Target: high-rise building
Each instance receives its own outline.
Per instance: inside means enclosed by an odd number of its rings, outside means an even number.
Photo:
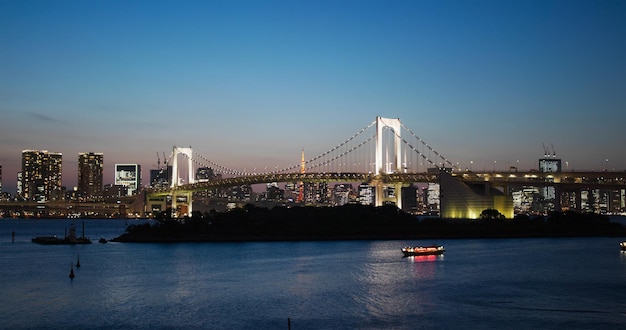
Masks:
[[[22,198],[23,194],[23,191],[22,186],[23,188],[22,181],[22,172],[18,172],[17,174],[16,191],[16,197],[18,196]]]
[[[553,153],[551,157],[547,151],[543,158],[539,159],[539,172],[554,172],[556,173],[561,172],[561,159],[558,159],[554,153]],[[541,191],[545,204],[546,210],[551,211],[558,210],[555,204],[556,200],[556,191],[555,186],[544,186]],[[548,182],[553,182],[554,179],[549,179],[545,180]]]
[[[141,169],[140,165],[136,164],[115,164],[115,185],[119,185],[127,187],[128,191],[128,195],[134,195],[141,186]]]
[[[96,199],[102,197],[103,185],[103,153],[96,153],[90,152],[88,153],[79,153],[78,164],[78,190],[86,199]]]
[[[302,186],[303,196],[303,201],[308,204],[325,204],[329,202],[328,184],[325,182],[304,182]]]
[[[27,200],[37,201],[42,202],[50,200],[57,200],[63,198],[62,180],[62,154],[49,152],[46,150],[22,150],[22,160],[21,197]]]

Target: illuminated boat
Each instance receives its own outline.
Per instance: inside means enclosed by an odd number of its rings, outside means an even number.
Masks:
[[[621,251],[626,251],[626,241],[622,241],[624,242],[620,242],[620,245]]]
[[[425,246],[405,247],[401,249],[404,256],[412,256],[433,255],[437,255],[444,254],[445,250],[444,246],[440,245],[433,245],[429,246]]]

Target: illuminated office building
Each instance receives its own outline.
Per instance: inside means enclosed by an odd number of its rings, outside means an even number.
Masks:
[[[340,184],[335,184],[332,194],[333,199],[332,201],[333,205],[338,206],[348,204],[350,201],[350,196],[353,192],[354,189],[352,185],[353,184],[344,183]]]
[[[78,164],[78,191],[82,193],[85,198],[90,199],[102,197],[103,185],[103,153],[96,153],[90,152],[88,153],[79,153]]]
[[[304,198],[304,202],[308,204],[324,204],[328,202],[328,184],[325,182],[305,182],[303,188]]]
[[[128,195],[130,196],[136,194],[138,189],[141,187],[141,169],[140,165],[136,164],[115,164],[115,185],[120,185],[126,187],[128,190]]]
[[[21,188],[21,197],[27,200],[42,202],[53,200],[58,200],[63,198],[62,181],[62,153],[52,153],[45,150],[22,150],[22,157]]]
[[[561,166],[562,162],[561,159],[556,158],[555,153],[551,157],[547,151],[543,158],[539,159],[539,172],[556,173],[561,172]],[[553,211],[557,210],[556,203],[556,191],[555,186],[546,186],[541,188],[541,194],[544,200],[546,210]],[[549,182],[553,182],[553,179],[548,178],[547,181]]]
[[[370,185],[366,183],[362,183],[358,188],[358,198],[359,204],[364,205],[375,205],[375,187],[371,186]]]

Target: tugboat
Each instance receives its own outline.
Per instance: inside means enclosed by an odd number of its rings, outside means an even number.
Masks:
[[[430,246],[423,246],[405,247],[401,249],[401,250],[405,257],[407,256],[411,256],[434,255],[439,255],[444,253],[445,249],[443,245],[432,245]]]
[[[82,237],[76,237],[76,231],[74,223],[70,224],[69,232],[63,239],[59,238],[55,235],[51,236],[40,236],[32,238],[31,241],[34,243],[46,245],[65,244],[90,244],[92,243],[90,239],[85,237],[84,232],[84,221],[83,224],[83,233]]]

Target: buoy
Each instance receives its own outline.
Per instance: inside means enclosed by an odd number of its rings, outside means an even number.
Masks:
[[[73,269],[73,264],[71,264],[71,270],[69,275],[70,279],[73,279],[75,276]]]
[[[78,254],[76,266],[78,268],[80,268],[80,263],[79,256]]]

